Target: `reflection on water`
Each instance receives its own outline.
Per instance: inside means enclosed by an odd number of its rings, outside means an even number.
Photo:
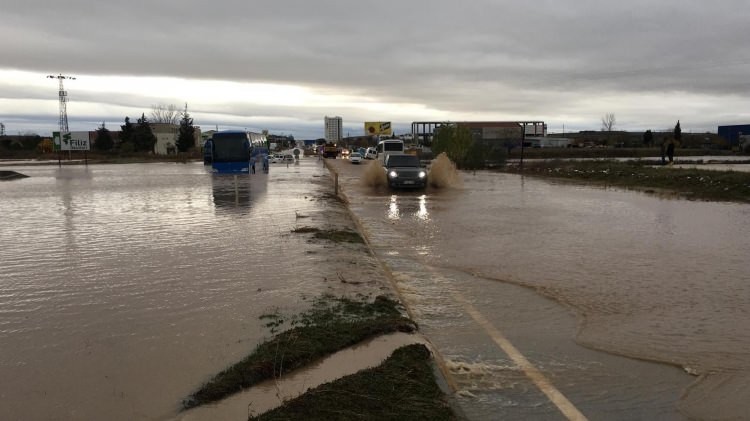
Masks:
[[[212,195],[214,205],[218,208],[239,209],[245,209],[251,206],[251,175],[214,175],[212,178]]]
[[[305,238],[287,235],[296,225],[295,212],[314,218],[324,211],[321,203],[306,197],[320,194],[322,183],[310,183],[311,178],[325,174],[320,166],[305,163],[287,168],[273,168],[270,174],[256,174],[235,180],[210,175],[201,164],[156,164],[12,167],[31,177],[0,184],[0,212],[6,219],[0,238],[0,419],[158,419],[175,414],[180,401],[208,378],[248,353],[266,333],[256,320],[273,306],[292,306],[302,294],[315,295],[325,287],[315,280],[323,278],[317,265],[307,265],[303,277],[293,265],[279,264],[279,259],[304,263],[312,258],[304,252]]]
[[[399,219],[400,217],[397,200],[398,200],[398,196],[394,195],[392,195],[390,199],[390,203],[388,209],[388,214],[387,212],[388,219],[395,220]]]
[[[389,220],[396,220],[401,219],[402,215],[412,217],[426,222],[429,218],[429,214],[427,206],[427,196],[423,194],[417,197],[405,195],[397,195],[395,194],[390,196],[390,200],[386,215]]]

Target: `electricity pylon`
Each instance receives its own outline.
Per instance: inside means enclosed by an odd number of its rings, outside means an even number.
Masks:
[[[69,79],[74,80],[77,78],[69,76],[65,76],[61,74],[57,75],[59,76],[49,75],[48,74],[47,78],[55,79],[59,79],[59,126],[60,132],[69,132],[66,107],[67,101],[67,91],[64,90],[63,81],[65,79]]]

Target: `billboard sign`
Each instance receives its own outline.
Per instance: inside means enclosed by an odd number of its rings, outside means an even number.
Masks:
[[[365,135],[392,135],[392,130],[390,122],[364,122],[364,129]]]
[[[69,151],[90,151],[89,132],[87,131],[79,131],[77,132],[53,132],[54,150]]]

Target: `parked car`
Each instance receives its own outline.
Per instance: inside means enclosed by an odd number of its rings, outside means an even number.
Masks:
[[[278,154],[273,154],[275,155],[269,156],[269,161],[272,163],[278,163],[283,162],[283,156]]]
[[[284,154],[282,158],[282,162],[294,162],[295,160],[293,155],[291,154]]]
[[[357,164],[361,163],[362,158],[359,152],[352,152],[349,157],[350,160],[352,164]]]

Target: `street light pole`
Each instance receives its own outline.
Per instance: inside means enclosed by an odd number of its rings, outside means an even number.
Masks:
[[[520,168],[523,169],[524,151],[525,136],[526,128],[526,122],[522,122],[524,123],[518,123],[521,124],[521,130],[522,134],[521,139],[521,153],[520,164]]]

